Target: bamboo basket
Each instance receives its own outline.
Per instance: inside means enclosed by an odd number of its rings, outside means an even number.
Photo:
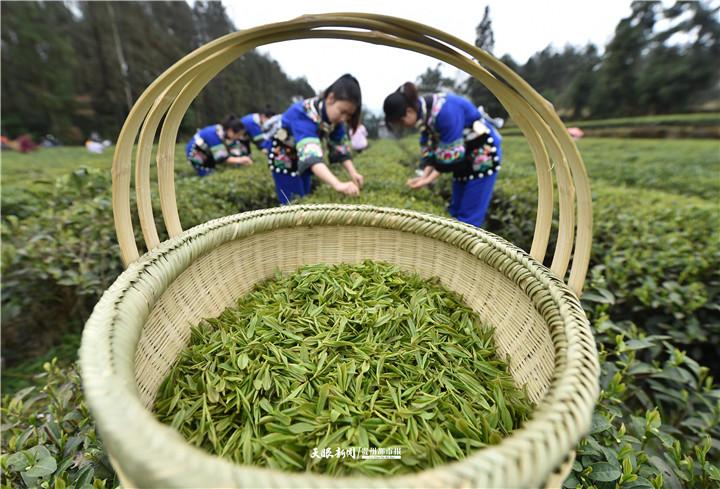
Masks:
[[[572,461],[575,445],[588,431],[599,388],[597,351],[589,325],[578,300],[587,271],[591,241],[592,216],[589,183],[580,155],[552,106],[507,67],[486,53],[446,33],[399,18],[357,13],[312,15],[229,34],[185,56],[151,84],[132,109],[119,136],[113,163],[113,209],[122,258],[127,269],[103,295],[85,326],[80,356],[85,395],[111,460],[125,487],[536,487],[559,486]],[[365,259],[382,260],[427,277],[439,277],[444,286],[460,294],[485,323],[494,326],[499,353],[511,356],[510,370],[518,385],[525,385],[536,407],[530,420],[497,445],[475,451],[464,460],[409,475],[388,478],[334,477],[305,473],[287,473],[259,467],[237,465],[191,446],[175,430],[157,421],[150,410],[159,386],[188,340],[191,325],[218,314],[257,283],[271,277],[277,269],[288,272],[309,263],[356,263]],[[529,254],[489,232],[445,218],[404,210],[361,205],[294,205],[227,216],[183,231],[177,210],[173,177],[175,144],[180,121],[192,100],[218,72],[249,49],[268,43],[301,38],[350,39],[413,50],[450,63],[474,76],[496,95],[522,130],[531,147],[538,174],[538,210],[532,247]],[[169,239],[161,243],[155,226],[150,189],[150,154],[161,120],[157,154],[159,197]],[[130,203],[132,152],[136,139],[135,172],[137,214],[148,251],[140,256],[135,239]],[[559,220],[557,241],[550,269],[541,265],[547,251],[553,212],[553,167],[558,188]]]

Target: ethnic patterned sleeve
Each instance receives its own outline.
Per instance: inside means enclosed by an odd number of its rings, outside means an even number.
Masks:
[[[222,143],[217,145],[209,147],[212,154],[213,158],[216,162],[222,162],[226,160],[230,155],[228,148]]]
[[[434,166],[436,162],[435,159],[435,146],[430,138],[427,130],[422,131],[420,138],[420,148],[421,152],[420,161],[420,168],[423,168],[429,165]]]
[[[442,111],[438,114],[435,126],[439,136],[439,141],[435,153],[436,162],[435,167],[441,169],[463,161],[465,157],[465,148],[463,136],[464,122],[464,117],[462,112],[457,110],[452,110],[452,107],[446,105]]]
[[[314,165],[323,162],[324,155],[320,138],[318,136],[318,128],[316,123],[303,114],[292,120],[290,130],[296,142],[296,150],[298,159],[297,170],[298,174],[303,174]]]
[[[249,139],[260,149],[266,149],[267,145],[267,141],[260,122],[260,116],[256,113],[252,113],[245,116],[241,119],[247,133]],[[247,144],[247,145],[249,149],[249,144]]]
[[[216,125],[214,126],[209,126],[201,130],[195,137],[197,146],[204,152],[212,157],[214,161],[219,163],[224,161],[230,156],[228,147],[224,144],[224,132],[221,125]]]
[[[235,140],[227,145],[229,156],[239,157],[237,156],[250,156],[251,152],[249,140]]]
[[[349,140],[344,124],[338,124],[334,131],[328,136],[328,143],[329,159],[330,163],[342,163],[347,160],[351,160],[351,154]]]

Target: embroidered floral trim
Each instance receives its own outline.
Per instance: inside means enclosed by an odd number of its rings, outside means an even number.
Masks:
[[[472,167],[472,171],[476,173],[484,173],[498,165],[493,160],[493,147],[485,143],[483,146],[476,148],[472,151],[470,160]]]
[[[277,168],[284,169],[288,169],[288,170],[292,168],[292,161],[290,157],[285,152],[280,154],[274,155],[273,159],[271,166]]]
[[[429,145],[425,145],[421,146],[421,159],[435,158],[435,152],[433,146]]]
[[[485,141],[479,145],[471,149],[467,159],[469,164],[467,170],[470,172],[454,176],[455,181],[465,182],[477,179],[482,179],[490,176],[500,171],[501,167],[501,163],[500,158],[497,153],[498,149],[493,138],[483,134]]]
[[[321,110],[320,108],[319,97],[313,97],[304,100],[303,105],[306,115],[316,124],[320,124],[322,121]]]
[[[330,145],[329,150],[329,157],[330,163],[341,163],[345,161],[350,159],[350,155],[351,155],[349,146],[342,144],[335,145]]]
[[[445,165],[455,163],[465,158],[465,147],[463,139],[459,139],[448,144],[439,144],[436,150],[436,158],[439,163]]]
[[[211,147],[210,148],[211,153],[216,161],[221,161],[225,159],[229,156],[227,148],[224,144],[221,143]]]
[[[293,161],[294,149],[276,141],[274,141],[271,151],[268,154],[268,164],[271,170],[278,173],[282,172],[286,174],[292,170],[293,166]],[[295,176],[296,172],[292,172],[292,175]]]
[[[437,117],[444,104],[446,101],[446,94],[434,94],[430,117],[429,116],[427,125],[434,130]]]
[[[350,158],[351,152],[349,139],[346,133],[340,142],[334,141],[328,138],[327,141],[329,153],[329,158],[331,163],[341,163]]]
[[[193,146],[193,147],[188,155],[189,160],[194,167],[204,166],[208,160],[208,155],[206,154],[197,147]]]
[[[318,133],[321,138],[326,138],[335,130],[336,126],[335,124],[331,124],[323,120],[322,115],[324,101],[319,98],[321,97],[315,97],[304,100],[303,105],[306,114],[318,127]]]
[[[424,98],[421,98],[421,112],[417,127],[423,132],[424,136],[427,140],[427,144],[421,144],[421,164],[434,164],[437,162],[444,164],[453,163],[453,156],[455,153],[452,149],[448,152],[447,147],[455,145],[457,141],[447,145],[438,145],[438,135],[435,129],[436,119],[446,100],[446,94],[434,94],[430,114],[426,114],[427,109],[427,105]],[[461,140],[462,151],[457,158],[462,158],[464,155],[464,150],[463,141]],[[448,161],[443,158],[450,158]]]
[[[299,141],[296,147],[297,149],[298,159],[302,161],[307,160],[322,160],[323,156],[323,151],[320,138],[308,137]]]

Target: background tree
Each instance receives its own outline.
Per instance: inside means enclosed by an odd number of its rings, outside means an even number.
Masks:
[[[418,90],[421,93],[429,93],[453,91],[456,91],[455,82],[452,78],[443,76],[441,69],[441,63],[437,63],[436,68],[427,68],[425,72],[418,77],[416,81]]]
[[[376,138],[379,136],[379,132],[381,125],[384,125],[384,121],[382,117],[375,114],[365,109],[363,109],[362,123],[364,124],[368,132],[368,137],[372,138]]]
[[[80,143],[94,130],[106,138],[114,139],[129,111],[129,107],[154,79],[178,60],[202,44],[236,30],[220,2],[196,2],[192,8],[185,2],[76,2],[71,12],[64,2],[5,2],[1,3],[2,59],[2,129],[12,138],[28,131],[37,137],[51,132],[64,143]],[[315,92],[304,78],[289,79],[276,62],[254,51],[249,51],[230,65],[206,87],[189,109],[181,127],[182,137],[196,128],[215,122],[231,111],[240,114],[269,105],[278,111],[285,109],[295,95],[308,96]]]
[[[103,137],[114,139],[132,104],[153,80],[176,61],[204,43],[236,30],[220,1],[176,2],[34,2],[1,2],[0,31],[2,38],[2,131],[12,138],[27,132],[39,137],[51,132],[64,143],[80,143],[93,131],[99,131]],[[506,55],[500,60],[530,83],[538,92],[551,101],[562,116],[577,119],[720,109],[720,68],[720,22],[717,3],[680,1],[665,9],[660,2],[633,2],[631,15],[619,21],[609,45],[542,49],[521,65]],[[181,125],[181,137],[232,112],[241,114],[268,106],[278,112],[286,109],[294,96],[309,96],[316,92],[304,78],[290,79],[277,62],[252,49],[228,66],[205,89],[191,105]],[[443,76],[438,64],[417,77],[421,90],[428,92],[447,90],[462,93],[493,115],[508,116],[493,95],[472,77],[462,82]],[[477,27],[475,45],[492,53],[495,43],[489,7]],[[655,24],[662,17],[667,22]]]
[[[645,113],[670,113],[685,110],[688,102],[701,105],[711,97],[717,98],[720,70],[717,63],[707,61],[720,59],[720,22],[717,15],[720,7],[711,8],[700,2],[680,1],[664,11],[663,16],[672,22],[671,27],[657,34],[652,38],[649,50],[642,63],[637,80],[639,103]],[[684,36],[689,39],[684,43],[669,43],[676,37]]]
[[[582,49],[567,44],[561,52],[550,46],[535,54],[521,67],[517,71],[527,82],[545,98],[553,103],[557,111],[562,115],[577,117],[581,116],[589,101],[589,95],[594,85],[595,71],[600,61],[596,48],[591,44]]]
[[[494,35],[492,28],[492,22],[490,16],[490,11],[489,6],[486,6],[484,12],[483,18],[476,28],[476,38],[475,45],[480,48],[490,53],[494,52],[494,46],[495,42]]]
[[[633,2],[631,16],[621,20],[616,28],[614,36],[606,48],[602,63],[597,75],[597,79],[590,100],[591,110],[594,117],[604,117],[618,114],[631,115],[638,115],[642,113],[639,103],[639,89],[637,83],[640,69],[643,63],[643,53],[650,43],[652,33],[661,4],[657,2]]]
[[[537,52],[521,65],[505,54],[500,60],[527,81],[531,86],[552,103],[561,116],[574,119],[617,117],[650,114],[720,110],[720,66],[717,62],[720,57],[720,6],[706,1],[680,1],[665,9],[660,2],[633,2],[630,16],[619,21],[612,38],[601,56],[599,47],[589,44],[582,48],[567,45],[562,50],[549,46]],[[491,93],[472,77],[463,82],[459,90],[494,115],[507,115]],[[486,7],[482,20],[476,29],[476,45],[491,53],[495,42],[489,11]],[[420,77],[432,85],[440,74],[430,68]],[[662,24],[655,23],[662,17],[668,21]]]
[[[3,130],[15,137],[26,132],[42,135],[49,133],[61,138],[70,138],[75,135],[71,118],[75,107],[74,75],[78,62],[72,39],[76,24],[74,18],[61,2],[28,3],[3,2],[1,6],[2,34],[2,118]]]
[[[469,77],[460,90],[476,104],[484,106],[485,110],[493,116],[507,117],[507,113],[493,94],[483,85],[473,77]],[[476,33],[475,46],[493,55],[495,42],[489,6],[485,6],[483,18],[476,28]]]
[[[601,59],[596,47],[592,44],[588,44],[577,56],[573,56],[572,67],[568,74],[570,82],[565,87],[561,88],[561,93],[558,102],[561,112],[566,113],[571,119],[579,119],[589,116],[589,111],[590,95],[593,89],[595,81],[595,73],[600,64]]]

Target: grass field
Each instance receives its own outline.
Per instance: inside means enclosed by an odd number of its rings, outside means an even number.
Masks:
[[[592,182],[597,181],[618,186],[660,190],[683,195],[696,196],[712,199],[720,197],[720,143],[713,140],[687,140],[665,139],[647,140],[611,138],[584,138],[577,142]],[[3,191],[42,188],[53,183],[56,178],[81,167],[110,170],[112,163],[112,148],[103,154],[90,154],[82,147],[62,147],[58,148],[43,148],[33,153],[23,154],[7,151],[2,151],[1,174]],[[521,136],[506,136],[503,141],[504,147],[504,174],[517,175],[534,174],[534,167],[528,145]],[[183,159],[182,146],[178,144],[176,162],[176,176],[191,175],[189,164]],[[416,143],[412,137],[402,141],[409,154],[416,149]]]
[[[114,147],[111,147],[101,154],[91,154],[83,146],[65,146],[67,147],[41,148],[33,152],[22,154],[14,151],[2,150],[0,173],[3,190],[14,189],[41,190],[54,183],[55,179],[81,167],[111,171]],[[183,145],[177,145],[177,161],[184,163],[183,150]],[[183,165],[178,169],[180,174],[190,174],[190,169]]]
[[[712,125],[716,126],[720,124],[720,113],[714,112],[709,113],[679,114],[671,114],[620,118],[589,120],[587,121],[565,121],[565,125],[570,126],[575,126],[580,125],[584,127],[622,127],[648,125],[686,125],[701,126]],[[510,123],[507,127],[516,127]]]
[[[583,138],[577,142],[591,181],[616,186],[660,190],[675,194],[713,198],[720,196],[720,143],[710,140],[662,139]],[[528,147],[523,138],[513,136],[504,139],[504,156],[507,163],[502,166],[510,174],[534,174],[535,170]]]
[[[720,113],[696,113],[694,114],[674,114],[634,117],[579,121],[563,121],[567,127],[578,127],[582,129],[587,137],[618,138],[647,138],[651,139],[666,138],[684,139],[688,138],[701,139],[718,139],[720,135]],[[521,136],[521,131],[510,119],[503,131],[505,135]]]

